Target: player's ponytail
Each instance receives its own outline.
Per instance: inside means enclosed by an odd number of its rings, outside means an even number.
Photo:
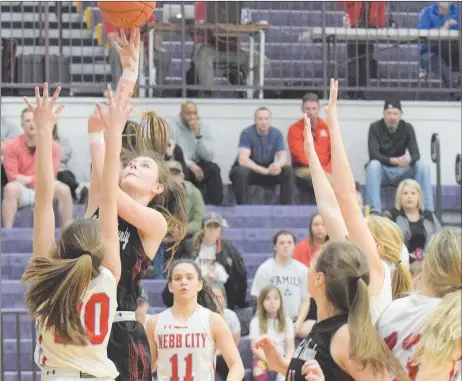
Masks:
[[[94,271],[93,258],[98,259],[90,254],[83,254],[74,259],[52,259],[41,257],[33,257],[21,279],[31,285],[24,296],[32,318],[37,319],[42,329],[54,331],[58,340],[62,341],[62,343],[83,346],[88,344],[88,339],[80,319],[79,304],[92,278]]]
[[[380,254],[381,258],[395,270],[393,274],[392,285],[392,291],[393,299],[396,299],[405,295],[413,290],[413,282],[411,274],[401,261],[401,256],[403,245],[403,236],[397,224],[387,218],[379,216],[369,216],[367,219],[367,223],[370,230],[377,245],[381,246]]]
[[[398,359],[390,352],[385,343],[379,336],[371,320],[368,286],[370,278],[370,272],[367,258],[356,245],[348,242],[334,242],[330,241],[323,246],[315,264],[316,271],[324,273],[326,285],[326,296],[340,314],[348,315],[348,329],[350,334],[349,357],[361,364],[362,367],[370,366],[377,375],[387,370],[401,381],[410,380]]]
[[[442,297],[441,302],[422,324],[417,332],[422,336],[416,347],[414,362],[420,363],[435,367],[446,364],[454,359],[456,353],[457,341],[461,340],[462,335],[460,322],[462,318],[462,279],[461,266],[462,236],[460,228],[451,227],[442,229],[431,241],[425,253],[425,259],[422,272],[422,278],[425,285],[436,295]]]

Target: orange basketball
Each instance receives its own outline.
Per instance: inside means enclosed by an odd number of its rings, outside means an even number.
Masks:
[[[122,28],[128,28],[140,26],[146,22],[152,15],[154,11],[156,3],[155,1],[112,1],[108,2],[104,1],[98,1],[98,6],[104,19],[113,25]]]

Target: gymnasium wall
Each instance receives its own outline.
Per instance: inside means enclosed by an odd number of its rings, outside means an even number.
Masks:
[[[228,173],[237,153],[239,135],[242,129],[252,124],[254,111],[257,107],[264,106],[269,108],[273,115],[273,126],[280,129],[285,136],[291,123],[301,117],[300,102],[292,100],[260,100],[201,99],[196,100],[202,121],[210,126],[215,143],[215,161],[220,165],[224,182],[229,183]],[[422,158],[431,165],[432,183],[436,184],[436,169],[430,158],[430,141],[432,133],[439,133],[442,151],[442,185],[455,185],[454,164],[456,154],[461,152],[461,104],[454,102],[403,102],[403,118],[414,126]],[[340,101],[338,108],[339,119],[347,152],[354,175],[360,183],[364,183],[364,166],[368,159],[367,136],[370,123],[382,117],[383,102]],[[73,146],[74,152],[71,165],[79,181],[89,180],[90,161],[87,134],[87,117],[92,111],[96,98],[64,98],[60,101],[66,105],[59,125],[60,133],[69,138]],[[168,121],[178,114],[182,99],[141,99],[137,108],[134,112],[133,119],[137,119],[143,110],[154,109]],[[1,112],[6,119],[20,126],[20,113],[24,106],[23,99],[4,97],[1,100]]]

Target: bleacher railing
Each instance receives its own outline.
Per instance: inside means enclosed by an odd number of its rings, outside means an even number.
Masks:
[[[313,91],[326,99],[330,77],[340,78],[342,97],[356,99],[383,99],[389,96],[398,97],[402,100],[451,100],[460,98],[460,38],[458,30],[418,29],[419,13],[428,2],[388,2],[385,26],[379,29],[372,27],[350,27],[351,20],[337,2],[249,1],[245,2],[214,2],[215,13],[206,11],[202,2],[156,2],[155,21],[144,27],[139,95],[148,97],[171,96],[290,98],[300,98],[306,91]],[[108,39],[105,35],[101,17],[95,1],[65,2],[13,2],[1,1],[2,70],[2,95],[22,95],[45,81],[63,86],[70,95],[101,95],[107,83],[113,82],[116,75]],[[201,42],[205,40],[210,43],[205,51]],[[223,7],[229,7],[225,17],[222,12]],[[420,52],[433,51],[429,56]]]
[[[35,323],[31,320],[27,310],[2,309],[0,312],[0,332],[1,336],[0,357],[0,381],[11,380],[21,381],[26,380],[39,381],[41,373],[39,368],[35,365],[34,354],[36,343],[36,330]],[[24,327],[29,327],[31,332],[23,332]],[[7,362],[6,354],[9,354],[8,361],[14,357],[14,361]],[[30,345],[30,351],[23,351],[29,345]],[[16,356],[11,356],[14,352]]]

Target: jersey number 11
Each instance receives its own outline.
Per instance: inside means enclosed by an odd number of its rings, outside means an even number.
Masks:
[[[178,369],[178,358],[177,354],[173,355],[170,359],[172,369],[170,381],[194,381],[194,377],[192,375],[192,355],[191,353],[184,358],[185,364],[185,376],[183,380],[179,380]]]

